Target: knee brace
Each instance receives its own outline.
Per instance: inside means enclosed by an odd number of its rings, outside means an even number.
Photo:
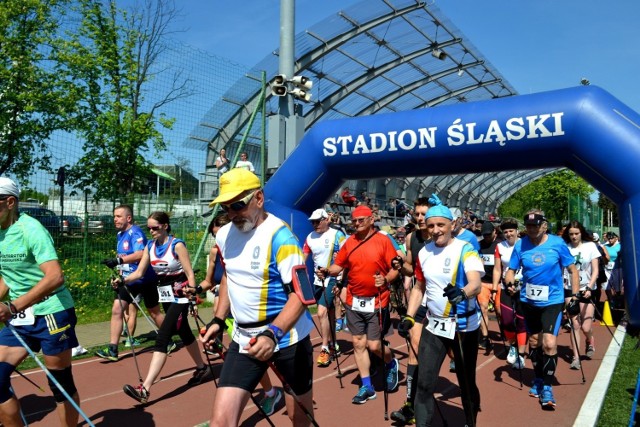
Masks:
[[[4,362],[0,362],[0,403],[4,403],[14,396],[11,386],[10,377],[15,368],[14,366],[8,363]]]
[[[52,375],[60,385],[69,395],[71,398],[77,391],[73,379],[71,366],[60,370],[49,370]],[[61,403],[67,400],[63,393],[49,377],[47,377],[51,391],[52,391],[54,398],[57,403]]]

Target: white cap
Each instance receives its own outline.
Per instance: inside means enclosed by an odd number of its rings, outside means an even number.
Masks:
[[[593,239],[593,241],[598,242],[600,238],[598,233],[594,232],[592,235]]]
[[[455,208],[450,208],[451,214],[453,218],[453,220],[455,220],[461,216],[461,212],[459,208],[457,208],[453,207]]]
[[[13,196],[18,198],[20,191],[14,181],[8,178],[4,177],[0,177],[0,196],[9,195]]]
[[[315,209],[309,218],[309,220],[318,220],[328,218],[328,213],[323,209]]]

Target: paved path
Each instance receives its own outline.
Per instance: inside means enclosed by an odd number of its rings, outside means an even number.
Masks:
[[[192,372],[193,364],[184,348],[170,356],[162,372],[160,381],[153,386],[150,402],[143,407],[122,393],[122,385],[137,383],[137,374],[130,351],[121,352],[122,359],[114,364],[94,357],[75,361],[73,370],[82,401],[82,407],[96,426],[165,426],[169,427],[193,426],[208,420],[216,387],[210,382],[194,387],[187,387],[186,383]],[[542,411],[536,399],[528,397],[527,392],[532,379],[532,370],[530,364],[523,372],[524,386],[520,388],[518,371],[513,371],[504,360],[504,349],[498,335],[496,321],[491,321],[491,333],[497,354],[479,354],[477,368],[478,383],[482,398],[482,411],[478,417],[478,426],[510,426],[573,425],[611,340],[611,336],[603,325],[594,326],[597,348],[595,359],[583,363],[586,384],[582,382],[581,372],[569,370],[569,334],[561,333],[558,339],[560,359],[554,392],[558,403],[557,411]],[[335,366],[314,369],[314,396],[316,403],[315,414],[320,426],[390,426],[392,422],[383,420],[384,406],[383,392],[378,386],[378,399],[357,406],[350,403],[358,388],[359,381],[348,334],[341,331],[337,338],[346,355],[341,357],[341,369],[345,375],[342,389],[335,375]],[[42,393],[22,378],[14,376],[12,383],[21,401],[29,423],[33,426],[56,426],[58,422],[53,412],[54,404],[49,392]],[[444,363],[436,394],[438,405],[451,427],[463,426],[463,417],[455,375],[448,372],[448,364]],[[108,323],[79,326],[78,331],[82,344],[88,346],[108,341]],[[250,402],[243,414],[242,426],[267,426],[267,422],[261,418],[255,407]],[[403,340],[396,333],[389,339],[400,362],[402,372],[406,371],[407,348]],[[405,397],[403,376],[399,390],[389,395],[389,412],[400,407]],[[271,418],[277,426],[290,426],[284,409],[280,408]],[[138,363],[144,377],[151,357],[151,351],[138,353]],[[46,386],[46,377],[38,370],[24,373],[38,384]],[[320,351],[320,340],[313,331],[314,359]],[[139,319],[139,331],[143,332],[147,326],[145,319]],[[434,419],[434,427],[444,425],[437,414]],[[214,361],[215,371],[219,372],[220,361]],[[206,309],[200,314],[204,317],[210,316]],[[257,390],[256,397],[261,398],[262,390]],[[373,382],[381,385],[381,377]],[[279,384],[272,374],[274,384]]]

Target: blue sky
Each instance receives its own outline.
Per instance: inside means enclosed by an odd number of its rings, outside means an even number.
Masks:
[[[636,111],[640,112],[640,2],[636,0],[617,0],[606,2],[587,0],[441,0],[434,3],[448,18],[505,77],[521,95],[576,86],[584,76],[593,84],[604,88]],[[212,0],[178,0],[185,18],[178,25],[186,30],[174,35],[187,44],[251,67],[279,45],[279,12],[280,0],[250,0],[234,1]],[[296,0],[296,33],[337,12],[360,2],[353,0]]]

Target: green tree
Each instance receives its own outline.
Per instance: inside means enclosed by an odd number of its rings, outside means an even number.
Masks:
[[[150,173],[151,163],[146,156],[165,150],[166,143],[160,129],[164,127],[170,128],[173,122],[158,112],[161,107],[173,101],[190,95],[188,83],[178,72],[174,73],[171,88],[164,94],[149,93],[147,85],[157,73],[168,72],[159,63],[166,48],[162,40],[170,33],[169,25],[178,15],[172,0],[146,0],[140,8],[138,4],[128,10],[118,9],[115,0],[78,0],[81,22],[78,28],[69,30],[67,41],[59,47],[65,53],[68,75],[81,86],[83,94],[78,132],[84,142],[82,156],[68,174],[70,183],[77,189],[95,188],[94,198],[118,199],[130,202],[133,194],[140,191]]]
[[[60,76],[56,69],[56,51],[51,48],[57,38],[63,11],[70,2],[66,0],[3,0],[0,5],[0,175],[8,172],[23,180],[36,169],[50,170],[50,155],[46,141],[54,131],[60,129],[69,129],[74,124],[69,118],[74,109],[77,94],[72,83]]]
[[[567,219],[568,213],[568,207],[567,198],[570,193],[587,199],[594,191],[593,187],[569,169],[561,169],[536,180],[527,185],[519,190],[506,200],[498,209],[500,216],[505,217],[510,216],[521,219],[527,211],[534,208],[542,209],[550,220],[558,221]]]

